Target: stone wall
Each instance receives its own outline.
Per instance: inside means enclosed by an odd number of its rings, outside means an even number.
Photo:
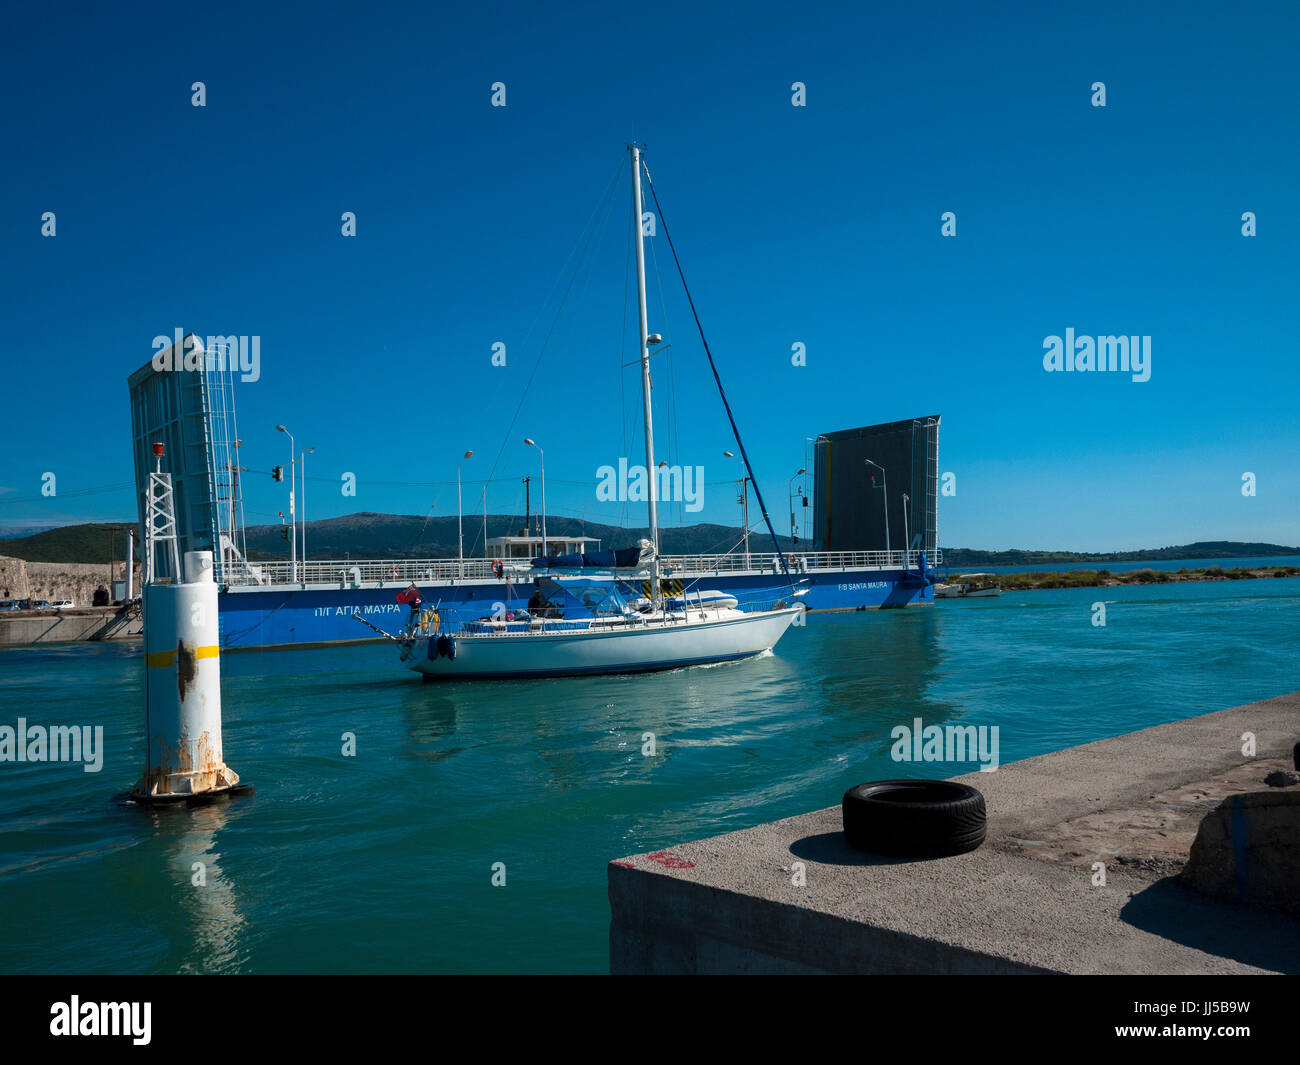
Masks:
[[[0,600],[28,598],[28,586],[27,563],[22,560],[4,556],[0,556]]]
[[[30,562],[0,555],[0,599],[42,599],[52,601],[70,599],[79,607],[92,605],[95,590],[102,585],[109,587],[109,566],[105,564]],[[124,562],[115,562],[113,566],[114,579],[124,580]],[[140,587],[140,568],[137,563],[134,588],[137,595]]]

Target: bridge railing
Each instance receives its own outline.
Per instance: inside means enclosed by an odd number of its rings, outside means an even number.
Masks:
[[[326,560],[217,563],[215,574],[218,584],[245,586],[303,585],[333,585],[345,587],[405,585],[452,581],[477,581],[498,579],[492,568],[494,559],[466,559],[334,559]],[[726,554],[663,555],[660,560],[663,576],[676,578],[745,573],[769,575],[781,572],[778,555],[772,552],[734,552]],[[787,552],[788,565],[793,574],[869,568],[884,569],[919,568],[920,551],[903,552],[864,551],[860,552]],[[507,571],[515,580],[532,578],[528,559],[502,560]],[[930,566],[942,564],[941,551],[936,551]]]

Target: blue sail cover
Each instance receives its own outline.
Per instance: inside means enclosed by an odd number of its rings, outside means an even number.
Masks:
[[[643,552],[643,548],[639,546],[615,550],[614,554],[616,559],[615,565],[620,568],[635,568],[639,566]]]
[[[640,546],[609,551],[599,551],[590,553],[536,557],[531,560],[531,568],[537,570],[561,569],[566,570],[599,569],[604,570],[620,568],[625,569],[641,568],[644,548]]]
[[[615,584],[590,579],[560,580],[544,577],[537,579],[536,585],[551,605],[563,607],[563,616],[567,619],[625,614],[627,610],[626,603]]]

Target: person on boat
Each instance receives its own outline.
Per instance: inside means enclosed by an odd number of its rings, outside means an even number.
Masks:
[[[397,595],[396,600],[399,604],[404,603],[408,604],[410,608],[410,614],[408,620],[408,626],[413,628],[418,619],[422,604],[417,587],[412,583],[409,587]]]
[[[542,618],[558,618],[563,616],[561,611],[546,595],[541,588],[536,588],[530,599],[528,605],[528,611],[531,616]]]

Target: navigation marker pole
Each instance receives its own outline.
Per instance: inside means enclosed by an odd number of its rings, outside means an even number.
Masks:
[[[145,546],[147,576],[142,591],[146,669],[146,772],[130,793],[134,801],[148,804],[191,801],[251,790],[222,760],[222,729],[217,588],[213,576],[213,556],[211,551],[186,551],[183,570],[180,574],[173,492],[170,474],[162,472],[163,445],[155,442],[156,470],[150,473]],[[161,568],[154,550],[167,547]]]

